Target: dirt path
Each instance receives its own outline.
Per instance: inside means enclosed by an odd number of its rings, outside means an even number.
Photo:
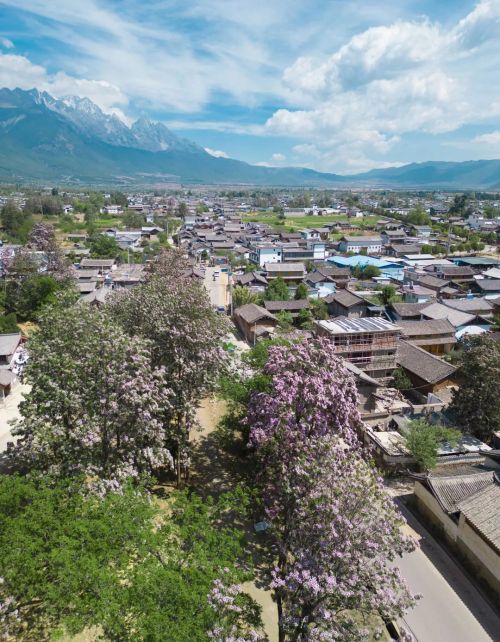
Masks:
[[[19,403],[23,400],[25,395],[29,392],[30,386],[16,381],[11,392],[0,405],[0,452],[4,451],[10,441],[15,442],[16,440],[11,433],[10,421],[20,418],[19,407]]]
[[[220,435],[215,430],[227,407],[224,401],[209,399],[204,399],[200,404],[197,414],[201,430],[192,435],[193,448],[191,482],[201,494],[218,495],[232,489],[244,479],[246,471],[246,463],[241,457],[231,453],[229,449],[222,447]],[[244,584],[244,588],[262,608],[262,616],[264,627],[270,642],[278,642],[278,634],[276,606],[269,591],[264,589],[259,577],[263,571],[263,561],[262,548],[258,535],[254,532],[253,524],[249,523],[247,530],[248,539],[252,552],[257,573],[257,580]]]

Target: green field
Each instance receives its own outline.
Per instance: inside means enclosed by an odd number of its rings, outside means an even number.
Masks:
[[[321,228],[325,223],[342,222],[350,222],[354,225],[362,229],[374,226],[378,223],[379,217],[376,216],[368,218],[350,218],[345,215],[315,216],[310,216],[292,217],[280,220],[274,213],[262,212],[254,212],[243,215],[243,222],[256,222],[265,223],[279,230],[292,231],[307,228]]]

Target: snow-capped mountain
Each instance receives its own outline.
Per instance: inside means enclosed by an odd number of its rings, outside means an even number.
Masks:
[[[403,167],[375,170],[363,174],[343,176],[297,167],[263,167],[228,158],[216,158],[194,143],[180,138],[163,125],[141,118],[129,127],[115,115],[106,114],[90,100],[73,96],[57,99],[44,91],[0,88],[0,180],[11,182],[38,180],[69,183],[104,184],[142,184],[187,183],[334,187],[354,185],[400,187],[435,187],[500,189],[500,160],[414,163]]]
[[[58,99],[45,92],[34,89],[26,92],[32,96],[36,104],[42,104],[67,118],[84,133],[112,145],[148,150],[153,152],[170,150],[201,151],[200,147],[190,141],[181,138],[172,133],[164,124],[157,122],[153,122],[145,118],[140,118],[129,127],[114,114],[107,114],[102,111],[99,106],[86,97],[68,96]]]

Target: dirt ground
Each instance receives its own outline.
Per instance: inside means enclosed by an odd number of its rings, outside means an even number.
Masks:
[[[245,463],[236,455],[231,453],[229,449],[222,447],[220,435],[216,429],[227,408],[226,402],[216,399],[204,399],[200,404],[197,414],[201,430],[193,434],[193,455],[191,483],[203,494],[217,495],[232,489],[244,478],[245,470]],[[248,523],[247,530],[249,545],[256,569],[256,581],[244,583],[244,588],[262,608],[262,618],[265,630],[270,642],[277,642],[278,638],[277,615],[276,605],[272,598],[272,593],[264,588],[264,583],[261,578],[264,568],[262,556],[263,548],[259,539],[253,527],[253,523]]]
[[[16,382],[13,387],[11,392],[0,405],[0,453],[5,450],[9,441],[15,441],[11,434],[11,427],[9,424],[10,421],[21,418],[20,417],[18,406],[23,399],[25,394],[29,391],[30,387],[24,384]]]

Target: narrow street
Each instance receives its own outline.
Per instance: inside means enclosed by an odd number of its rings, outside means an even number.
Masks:
[[[220,267],[206,267],[204,284],[209,294],[211,303],[216,307],[221,306],[228,307],[230,303],[229,280],[228,272],[222,272]],[[214,274],[218,273],[218,276],[214,278]]]
[[[444,549],[403,504],[399,498],[395,500],[407,521],[411,534],[420,542],[420,548],[398,560],[397,565],[409,585],[411,592],[423,595],[415,608],[405,615],[403,623],[413,636],[416,642],[498,642],[500,638],[500,619],[462,570]]]

